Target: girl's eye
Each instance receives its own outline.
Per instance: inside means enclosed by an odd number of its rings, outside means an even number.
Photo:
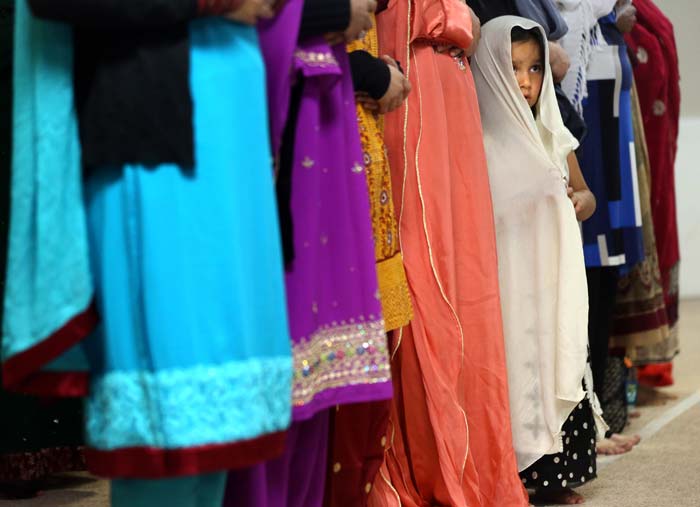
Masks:
[[[530,68],[531,72],[538,73],[542,71],[542,66],[540,65],[535,65]]]

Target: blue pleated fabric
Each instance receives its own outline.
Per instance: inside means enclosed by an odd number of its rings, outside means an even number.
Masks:
[[[152,168],[129,166],[94,170],[85,185],[92,267],[102,324],[86,344],[93,372],[86,412],[88,445],[103,452],[136,446],[175,449],[235,442],[286,429],[290,421],[292,363],[284,294],[283,270],[266,113],[265,77],[255,29],[213,18],[191,23],[191,89],[194,105],[196,167],[188,169],[166,164]]]

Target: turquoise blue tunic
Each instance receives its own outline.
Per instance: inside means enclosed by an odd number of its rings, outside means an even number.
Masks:
[[[272,162],[268,140],[264,70],[254,29],[210,18],[191,23],[191,88],[194,106],[196,168],[167,165],[151,168],[132,166],[99,169],[92,174],[85,186],[93,274],[102,326],[87,342],[93,376],[87,406],[87,439],[90,446],[104,452],[137,446],[172,450],[235,442],[286,429],[290,421],[292,365],[284,296],[283,269],[273,185]],[[113,506],[166,505],[176,505],[186,507],[218,507],[224,491],[223,474],[157,481],[119,480],[113,484]]]
[[[287,428],[290,415],[291,363],[271,155],[268,142],[264,72],[255,29],[209,18],[191,23],[191,88],[194,104],[195,147],[196,167],[188,169],[166,164],[155,168],[132,166],[95,170],[85,185],[92,268],[102,325],[88,343],[93,375],[87,407],[87,442],[99,451],[139,446],[173,449],[240,441]]]
[[[15,86],[15,156],[13,162],[13,216],[8,287],[4,306],[12,310],[3,330],[3,358],[22,368],[28,350],[35,368],[45,358],[57,357],[49,369],[73,371],[78,363],[57,355],[68,342],[47,349],[42,343],[69,319],[86,308],[94,293],[101,320],[99,327],[79,346],[90,368],[90,390],[86,405],[86,441],[109,476],[123,477],[112,485],[113,506],[167,505],[181,507],[218,507],[223,493],[225,468],[238,443],[287,429],[291,414],[292,362],[268,129],[264,70],[255,29],[212,17],[191,23],[190,86],[194,107],[195,167],[115,167],[92,170],[81,189],[79,148],[72,92],[72,42],[70,27],[33,19],[22,1],[18,3]],[[139,475],[133,468],[145,462],[161,468]],[[192,477],[144,481],[137,478],[185,475]],[[212,460],[210,450],[225,451]]]

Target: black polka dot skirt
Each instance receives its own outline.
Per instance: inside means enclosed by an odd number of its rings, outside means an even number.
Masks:
[[[548,489],[552,490],[577,487],[596,478],[596,432],[593,411],[587,396],[572,412],[563,427],[564,452],[544,456],[520,474],[523,484],[529,489]]]

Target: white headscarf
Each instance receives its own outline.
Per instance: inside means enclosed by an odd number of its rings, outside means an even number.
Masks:
[[[582,113],[582,103],[587,94],[587,80],[586,71],[595,45],[606,45],[598,24],[598,19],[610,13],[614,7],[617,0],[557,0],[557,5],[561,14],[570,29],[560,41],[569,56],[571,64],[569,70],[562,83],[562,89],[577,110]]]
[[[553,87],[546,43],[544,57],[545,75],[535,117],[520,90],[512,69],[511,30],[517,26],[527,29],[538,28],[545,42],[544,29],[532,21],[512,15],[494,19],[483,26],[481,42],[473,59],[472,67],[480,105],[495,217],[499,263],[499,277],[506,346],[514,445],[520,471],[544,455],[562,451],[562,425],[575,407],[584,397],[582,382],[586,366],[588,337],[587,329],[588,311],[587,285],[580,232],[571,200],[567,197],[564,178],[568,178],[567,157],[579,144],[563,124]]]

